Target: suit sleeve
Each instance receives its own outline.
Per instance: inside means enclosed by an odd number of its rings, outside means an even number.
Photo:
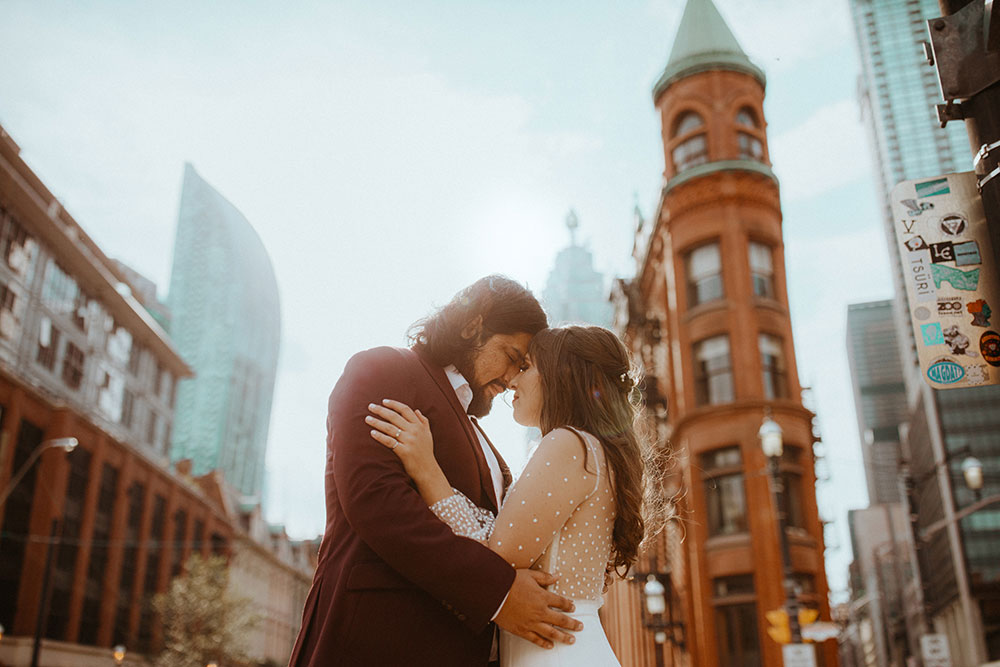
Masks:
[[[415,373],[424,369],[413,369],[412,362],[391,348],[380,348],[354,355],[330,397],[327,443],[340,504],[352,528],[378,556],[403,576],[451,609],[466,626],[478,633],[486,627],[504,600],[514,579],[514,570],[499,556],[475,541],[457,536],[429,510],[396,456],[371,438],[370,429],[364,420],[368,413],[368,405],[389,397],[419,409],[431,396],[417,396]]]

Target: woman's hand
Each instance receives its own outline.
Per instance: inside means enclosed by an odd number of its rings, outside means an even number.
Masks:
[[[451,487],[434,457],[432,436],[428,419],[405,404],[385,398],[381,406],[373,403],[368,406],[373,415],[366,416],[366,421],[372,428],[371,437],[392,451],[402,462],[406,471],[415,482],[426,502],[430,505],[453,494]]]

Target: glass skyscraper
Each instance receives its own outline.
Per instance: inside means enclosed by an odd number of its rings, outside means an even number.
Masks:
[[[847,319],[847,346],[853,386],[868,487],[869,503],[873,505],[900,502],[899,467],[899,425],[907,420],[906,393],[898,349],[898,340],[891,300],[849,305]]]
[[[983,495],[1000,492],[1000,386],[939,391],[931,389],[921,377],[906,301],[902,264],[892,228],[889,194],[897,182],[972,169],[972,156],[967,133],[960,121],[940,129],[934,106],[942,102],[935,71],[924,58],[922,43],[929,41],[926,21],[942,15],[937,0],[850,0],[862,69],[859,81],[859,96],[875,159],[897,303],[895,315],[908,400],[908,416],[904,438],[915,483],[916,508],[922,528],[942,519],[953,524],[954,513],[972,502],[972,494],[962,484],[961,461],[970,454],[983,461],[986,480]],[[920,558],[927,604],[934,630],[948,634],[956,664],[1000,658],[1000,508],[993,506],[961,520],[958,529],[943,529],[929,538]]]
[[[560,251],[556,257],[554,266],[549,275],[543,294],[543,304],[552,325],[571,324],[592,324],[607,327],[611,326],[612,308],[604,282],[604,276],[593,267],[593,253],[576,242],[576,231],[579,225],[578,219],[574,211],[570,211],[565,221],[571,235],[571,244]]]
[[[244,496],[258,499],[262,496],[265,454],[280,340],[280,311],[278,289],[270,259],[256,231],[239,211],[197,174],[192,165],[185,167],[168,302],[172,314],[171,335],[184,359],[194,368],[195,378],[179,382],[171,454],[172,460],[191,459],[195,475],[219,468],[228,482]]]

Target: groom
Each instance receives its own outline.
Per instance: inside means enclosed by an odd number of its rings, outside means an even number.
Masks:
[[[395,454],[372,439],[365,420],[369,405],[390,397],[421,411],[430,420],[437,459],[452,485],[480,506],[496,513],[511,476],[508,468],[474,419],[488,413],[493,399],[519,371],[533,335],[547,326],[545,314],[528,289],[502,276],[489,276],[464,289],[446,306],[416,325],[411,335],[412,349],[373,348],[351,358],[329,399],[326,480],[327,524],[315,577],[304,607],[302,626],[290,659],[290,667],[423,666],[483,667],[496,658],[495,625],[539,644],[571,640],[560,628],[578,630],[579,623],[553,608],[572,611],[572,601],[543,589],[556,579],[538,571],[516,570],[483,545],[456,535],[430,512]]]

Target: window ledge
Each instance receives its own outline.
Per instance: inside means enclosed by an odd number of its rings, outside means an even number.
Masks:
[[[754,296],[753,299],[754,306],[774,310],[783,314],[787,314],[787,310],[783,304],[775,299],[770,297],[766,297]]]
[[[701,303],[695,306],[688,308],[683,317],[683,321],[687,322],[706,313],[728,309],[730,304],[728,300],[724,297]]]
[[[806,529],[792,526],[786,526],[786,533],[792,542],[801,546],[814,547],[817,545],[816,540],[808,533]]]
[[[722,535],[709,537],[705,543],[705,551],[724,550],[750,546],[750,536],[749,532],[726,535]]]

